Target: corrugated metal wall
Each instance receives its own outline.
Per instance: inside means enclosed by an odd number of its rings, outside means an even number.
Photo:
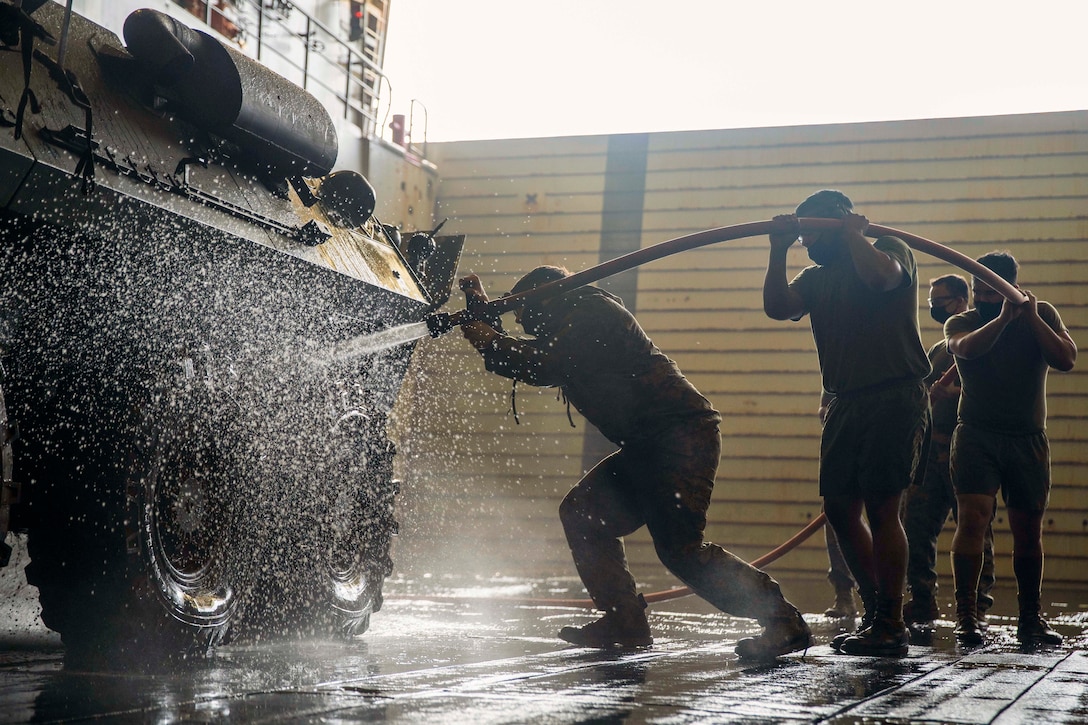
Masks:
[[[821,187],[841,188],[871,221],[929,237],[972,257],[1006,247],[1022,262],[1021,285],[1056,305],[1080,346],[1088,347],[1088,111],[997,117],[779,128],[450,143],[434,147],[440,174],[438,218],[451,217],[446,230],[469,235],[461,273],[478,272],[493,295],[508,289],[521,273],[539,264],[562,264],[574,272],[621,253],[704,229],[773,217]],[[722,456],[707,537],[751,559],[783,541],[820,512],[817,484],[819,375],[808,323],[774,322],[762,313],[760,292],[767,254],[766,237],[721,244],[662,260],[602,284],[623,296],[654,340],[724,414]],[[478,357],[458,334],[421,344],[399,408],[404,528],[400,546],[409,558],[438,554],[437,567],[573,575],[556,512],[558,502],[583,471],[584,455],[600,452],[600,441],[575,412],[573,429],[554,391],[518,386],[519,426],[510,415],[510,383],[484,372]],[[1071,373],[1049,376],[1049,429],[1053,453],[1054,489],[1045,528],[1049,581],[1084,583],[1088,551],[1088,359]],[[822,576],[827,564],[821,535],[775,566],[776,576]],[[941,334],[924,309],[925,280],[956,270],[921,253],[923,342],[928,346]],[[628,553],[635,573],[660,569],[644,533],[629,538]],[[1011,541],[1002,511],[998,516],[999,573],[1011,576]],[[793,249],[791,273],[809,263],[802,249]],[[946,574],[950,526],[942,539],[941,572]]]

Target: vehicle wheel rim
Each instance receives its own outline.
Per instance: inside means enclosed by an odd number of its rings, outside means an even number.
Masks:
[[[225,578],[225,557],[228,549],[222,461],[215,451],[214,444],[193,425],[183,425],[150,437],[155,443],[147,454],[150,459],[147,472],[136,481],[140,496],[140,539],[142,543],[141,565],[146,567],[149,581],[172,617],[188,624],[203,627],[220,626],[230,619],[235,602],[234,591]]]

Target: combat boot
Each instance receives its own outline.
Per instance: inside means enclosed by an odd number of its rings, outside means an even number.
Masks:
[[[956,591],[956,603],[957,607],[956,616],[957,623],[953,633],[956,640],[962,644],[969,646],[976,646],[984,643],[985,637],[982,629],[979,625],[977,610],[977,593],[974,588],[968,592]]]
[[[978,625],[981,629],[985,630],[989,625],[987,614],[994,604],[994,599],[991,595],[980,590],[977,595],[976,605],[976,609]]]
[[[876,610],[876,595],[875,591],[869,591],[859,590],[860,596],[862,601],[863,609],[861,620],[856,629],[852,632],[843,632],[835,636],[830,642],[830,646],[834,651],[839,652],[844,641],[850,637],[860,633],[871,627],[875,618]]]
[[[872,626],[844,639],[839,648],[840,653],[852,655],[890,657],[902,657],[907,654],[909,647],[909,635],[902,618],[902,598],[881,598],[878,603]]]
[[[618,607],[606,612],[599,620],[581,627],[566,626],[562,628],[558,634],[559,638],[578,646],[604,649],[613,648],[631,648],[652,646],[653,640],[645,613],[646,601],[639,595],[638,604]]]
[[[956,617],[956,626],[953,633],[956,640],[965,646],[976,646],[984,643],[985,637],[978,620],[978,594],[980,575],[984,561],[983,552],[963,554],[953,551],[951,555],[952,570],[955,583]]]
[[[912,622],[932,622],[938,618],[939,613],[936,601],[931,597],[915,595],[903,606],[903,619],[908,625]]]
[[[1045,619],[1037,613],[1026,617],[1021,615],[1018,621],[1017,632],[1017,637],[1020,642],[1026,645],[1060,645],[1064,638],[1049,626]]]
[[[1060,645],[1063,640],[1062,636],[1052,629],[1040,613],[1040,606],[1037,600],[1021,602],[1017,630],[1017,638],[1022,644],[1030,646],[1037,645]]]
[[[906,623],[910,644],[925,646],[931,645],[934,639],[936,631],[936,626],[934,620],[919,622],[910,622]]]
[[[757,637],[749,637],[739,640],[735,648],[735,652],[741,659],[762,660],[771,660],[794,651],[807,650],[813,643],[810,629],[799,612],[795,608],[793,611],[767,620],[762,634]]]
[[[931,597],[929,598],[915,594],[912,598],[903,608],[903,618],[908,630],[911,644],[926,645],[931,644],[935,633],[935,621],[939,614],[936,602]]]
[[[836,588],[834,604],[823,613],[826,617],[838,619],[849,618],[857,617],[857,609],[852,588]]]

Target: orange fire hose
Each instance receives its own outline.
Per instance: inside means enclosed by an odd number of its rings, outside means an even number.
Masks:
[[[522,305],[529,299],[549,297],[646,263],[684,251],[720,242],[790,230],[775,219],[734,225],[703,231],[666,241],[627,254],[528,291],[489,302],[489,307],[496,312],[508,311]],[[971,273],[1013,302],[1022,303],[1026,298],[1020,291],[992,271],[965,255],[931,240],[899,230],[870,223],[864,235],[871,237],[897,236],[914,249],[929,254]],[[797,218],[799,230],[835,230],[842,227],[842,219]]]

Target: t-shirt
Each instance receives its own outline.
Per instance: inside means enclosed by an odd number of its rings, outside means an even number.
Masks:
[[[959,400],[959,396],[930,398],[933,422],[933,431],[938,433],[951,434],[957,422],[957,413]],[[947,351],[947,341],[942,339],[933,345],[928,352],[928,357],[931,363],[932,371],[925,381],[928,386],[932,386],[936,381],[940,380],[955,361],[954,357]]]
[[[1009,323],[988,352],[974,359],[955,358],[960,372],[962,388],[958,412],[959,421],[992,431],[1015,434],[1030,434],[1044,431],[1046,424],[1045,382],[1049,367],[1043,357],[1041,348],[1027,321],[1021,315]],[[973,309],[949,318],[944,327],[946,339],[981,328],[984,323],[977,310]],[[1047,302],[1039,301],[1037,306],[1040,318],[1056,332],[1067,331],[1056,309]]]
[[[897,237],[885,236],[876,240],[874,246],[899,262],[904,271],[904,282],[894,290],[883,292],[868,288],[858,275],[848,254],[831,264],[806,267],[790,283],[790,288],[798,292],[811,319],[811,326],[820,361],[824,390],[834,394],[845,394],[897,380],[922,380],[932,370],[920,338],[918,318],[918,285],[916,261],[909,247]]]

